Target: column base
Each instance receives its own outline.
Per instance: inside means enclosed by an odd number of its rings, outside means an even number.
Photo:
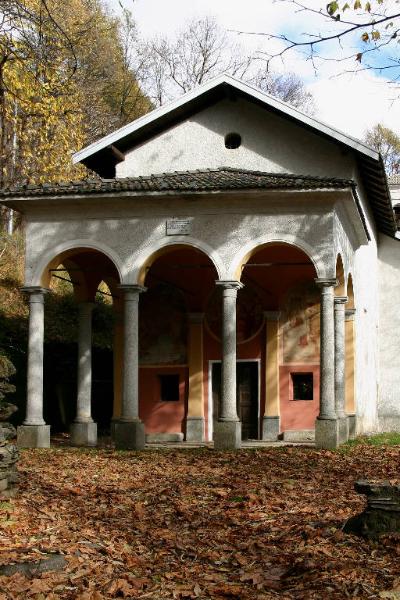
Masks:
[[[88,446],[92,447],[97,445],[97,424],[93,422],[73,422],[70,428],[71,440],[71,444],[75,446]]]
[[[114,441],[115,439],[115,428],[116,424],[120,422],[119,418],[114,418],[111,420],[110,427],[110,435],[112,440]]]
[[[338,438],[339,444],[342,444],[347,442],[349,438],[349,426],[347,416],[343,417],[338,418]]]
[[[205,426],[205,421],[204,417],[186,417],[186,434],[185,439],[189,442],[203,442],[205,438],[204,434]]]
[[[138,421],[129,422],[119,421],[114,423],[114,440],[116,449],[123,450],[140,450],[144,448],[145,444],[145,438],[144,423],[138,420]]]
[[[348,425],[348,439],[354,439],[356,436],[356,414],[349,414],[347,415]]]
[[[217,421],[215,425],[214,434],[214,448],[217,450],[232,450],[241,448],[241,421]]]
[[[277,441],[280,431],[280,416],[264,416],[262,423],[262,440],[269,441]]]
[[[318,416],[315,423],[315,444],[317,448],[326,449],[334,449],[339,446],[338,423],[338,419],[320,419]]]
[[[50,448],[50,425],[22,425],[17,428],[17,446],[20,448]]]

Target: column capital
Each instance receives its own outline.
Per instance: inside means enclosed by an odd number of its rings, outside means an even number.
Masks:
[[[279,319],[281,315],[281,312],[279,311],[264,311],[264,317],[266,321],[275,322],[277,322]]]
[[[315,280],[316,285],[323,289],[325,288],[334,287],[338,285],[338,280],[335,278],[315,278],[314,282]]]
[[[21,292],[31,295],[38,295],[40,294],[44,296],[45,294],[50,293],[50,289],[39,286],[22,286],[20,289]]]
[[[346,296],[335,296],[334,299],[335,308],[338,304],[338,306],[346,304],[348,300],[348,297]]]
[[[346,309],[345,310],[345,320],[348,321],[354,321],[356,310],[355,308],[348,308]]]
[[[244,285],[242,282],[235,280],[217,280],[216,282],[216,286],[222,287],[224,289],[229,289],[238,290],[244,287]]]
[[[189,313],[188,314],[188,319],[189,323],[194,324],[202,324],[204,320],[204,313],[202,312],[191,312]]]
[[[123,293],[126,293],[139,294],[147,291],[147,288],[143,286],[136,284],[121,284],[117,286]]]

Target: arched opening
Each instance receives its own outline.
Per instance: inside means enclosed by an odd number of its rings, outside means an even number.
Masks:
[[[345,296],[345,275],[344,271],[343,262],[340,254],[338,254],[336,264],[336,276],[338,283],[335,289],[335,295],[341,297]]]
[[[79,371],[83,358],[86,365],[85,379],[89,382],[88,400],[90,414],[100,433],[104,433],[109,430],[113,409],[114,398],[113,349],[113,332],[115,321],[115,309],[119,306],[118,287],[120,280],[118,269],[108,256],[95,249],[81,247],[66,250],[53,258],[45,268],[41,276],[41,284],[53,293],[46,295],[45,306],[44,383],[44,418],[52,427],[52,432],[67,432],[77,417],[77,400],[80,394]],[[82,326],[87,332],[86,345],[91,344],[82,356]]]
[[[204,316],[208,300],[214,289],[218,274],[212,261],[205,253],[188,245],[179,244],[162,248],[146,262],[144,274],[142,268],[142,280],[147,290],[140,298],[139,323],[139,414],[145,425],[147,441],[168,440],[181,440],[185,435],[187,440],[207,439],[209,432],[207,380],[206,334],[204,324]]]
[[[258,407],[260,434],[264,439],[276,439],[278,434],[291,435],[287,432],[313,429],[315,420],[319,410],[319,326],[320,313],[319,290],[315,284],[316,270],[312,261],[304,251],[288,243],[269,243],[254,250],[242,266],[241,280],[253,300],[251,304],[254,308],[253,319],[257,324],[259,313],[263,314],[265,325],[256,336],[250,339],[244,352],[261,363],[260,399]]]

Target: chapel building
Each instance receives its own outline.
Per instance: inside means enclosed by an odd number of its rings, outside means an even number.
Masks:
[[[400,359],[399,344],[400,250],[395,213],[400,202],[400,180],[393,178],[393,206],[381,156],[365,144],[230,76],[222,75],[81,150],[73,157],[100,177],[66,184],[29,185],[0,191],[0,202],[23,213],[26,229],[26,266],[24,291],[29,295],[30,311],[26,420],[18,430],[19,446],[49,446],[50,426],[43,420],[43,355],[44,299],[56,270],[63,270],[72,282],[79,307],[78,376],[75,419],[70,430],[73,444],[96,445],[97,431],[92,415],[92,316],[97,288],[104,281],[112,295],[114,315],[112,433],[117,448],[143,448],[145,441],[213,441],[216,449],[238,448],[243,440],[314,440],[319,448],[333,448],[359,433],[382,430],[400,430]]]

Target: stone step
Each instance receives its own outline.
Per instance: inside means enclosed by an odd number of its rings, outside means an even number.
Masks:
[[[286,442],[315,442],[315,430],[288,430],[283,432],[282,439]]]

